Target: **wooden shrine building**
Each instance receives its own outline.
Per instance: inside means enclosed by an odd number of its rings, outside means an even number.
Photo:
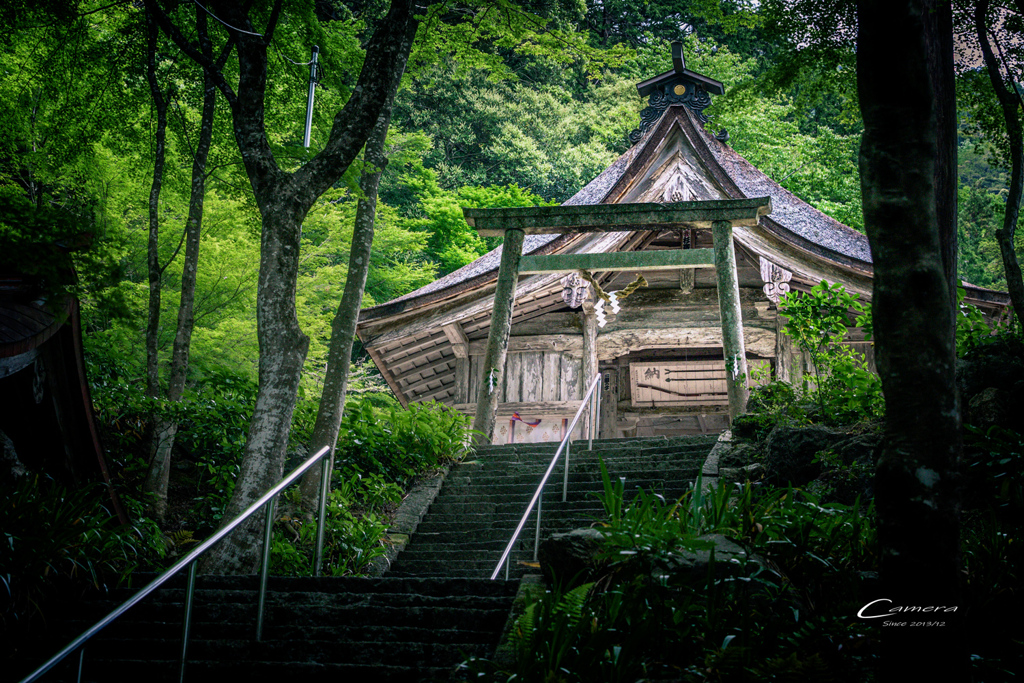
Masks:
[[[740,391],[736,376],[755,383],[773,377],[795,383],[808,365],[784,333],[777,307],[781,295],[828,280],[870,301],[872,268],[867,237],[815,209],[772,181],[727,145],[725,131],[715,135],[705,129],[711,94],[723,94],[723,84],[686,69],[678,44],[673,44],[674,69],[637,85],[640,95],[649,99],[628,151],[560,207],[464,211],[467,219],[481,234],[506,234],[504,245],[464,267],[395,300],[360,311],[357,334],[401,404],[434,400],[475,415],[481,396],[491,402],[491,422],[483,423],[495,443],[560,440],[591,379],[602,373],[600,438],[720,432],[729,423],[730,391]],[[992,313],[1006,305],[1006,294],[966,285],[968,301]],[[851,329],[847,339],[873,363],[873,351],[860,330]],[[738,349],[747,370],[740,373],[734,360]],[[502,337],[511,308],[507,343]]]

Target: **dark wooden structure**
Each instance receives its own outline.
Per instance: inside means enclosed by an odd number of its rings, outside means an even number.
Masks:
[[[0,277],[0,461],[0,482],[10,486],[15,478],[40,473],[50,476],[71,488],[78,488],[94,482],[106,482],[114,510],[122,523],[128,521],[112,488],[106,463],[96,430],[84,361],[78,303],[74,297],[55,295],[47,299],[41,298],[33,285],[14,273]]]

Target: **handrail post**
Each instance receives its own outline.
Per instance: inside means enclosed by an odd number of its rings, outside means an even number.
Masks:
[[[195,579],[197,568],[195,561],[253,515],[306,472],[318,461],[325,459],[330,453],[329,447],[325,446],[279,481],[238,515],[222,526],[212,535],[150,582],[131,597],[90,627],[22,680],[21,683],[33,683],[72,653],[84,647],[85,643],[116,619],[158,589],[172,577],[185,568],[189,568],[189,576],[186,601],[186,612],[183,630],[182,658],[180,676],[184,677],[184,665],[187,654]],[[80,662],[84,655],[80,653]]]
[[[320,578],[323,559],[323,553],[324,537],[326,514],[326,507],[331,469],[331,457],[328,453],[321,461],[321,475],[319,509],[315,558],[314,575]]]
[[[185,672],[187,657],[187,652],[190,638],[191,622],[194,599],[195,584],[197,569],[197,562],[193,561],[189,566],[187,581],[185,603],[185,612],[183,620],[182,637],[182,643],[179,670],[179,683],[183,683],[185,679]]]
[[[589,441],[588,446],[588,450],[592,450],[593,439],[597,428],[598,404],[600,399],[601,385],[603,381],[603,375],[597,374],[597,384],[594,391],[590,397],[590,419],[588,433]]]
[[[535,542],[533,554],[533,560],[535,563],[538,559],[538,552],[541,529],[542,503],[542,492],[537,501],[537,516],[535,538]]]
[[[589,385],[571,422],[540,482],[525,510],[510,540],[503,551],[498,563],[490,576],[491,580],[497,579],[503,563],[506,567],[506,581],[508,577],[508,559],[514,545],[518,539],[536,505],[537,509],[537,527],[535,539],[534,560],[538,557],[541,521],[541,499],[544,488],[554,470],[563,451],[568,449],[573,430],[579,422],[587,407],[587,401],[600,386],[601,376],[599,375]],[[563,484],[563,498],[567,493],[567,474]]]
[[[84,663],[85,646],[83,646],[80,650],[79,660],[78,664],[77,673],[77,683],[81,683],[82,678],[82,674]]]
[[[273,523],[277,499],[275,495],[266,505],[266,515],[259,585],[258,605],[256,631],[256,641],[261,643],[264,618],[266,591],[268,578]]]
[[[562,503],[567,502],[567,488],[569,469],[569,462],[571,439],[566,442],[565,453],[564,475],[563,480],[563,488]]]

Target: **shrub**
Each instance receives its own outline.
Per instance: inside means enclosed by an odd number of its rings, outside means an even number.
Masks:
[[[780,300],[780,313],[788,318],[785,331],[797,346],[808,354],[813,365],[815,380],[812,387],[805,375],[802,390],[805,395],[813,398],[817,403],[823,420],[832,423],[847,423],[879,417],[885,412],[880,379],[868,369],[866,361],[842,342],[847,330],[851,311],[857,314],[857,324],[871,331],[870,310],[858,301],[858,295],[849,293],[838,283],[831,285],[823,281],[807,292],[792,292]]]
[[[123,581],[138,564],[140,556],[149,550],[145,535],[133,529],[118,528],[116,520],[102,504],[106,491],[97,486],[72,492],[50,478],[26,475],[7,487],[0,505],[0,527],[3,537],[0,543],[0,595],[4,596],[0,617],[5,628],[9,629],[44,613],[55,594],[84,592],[90,586],[97,589]]]
[[[380,475],[391,481],[404,484],[417,474],[462,457],[466,452],[469,417],[435,402],[411,404],[408,408],[374,408],[369,402],[360,401],[347,404],[339,438],[335,460],[342,472],[351,471],[359,473]]]
[[[751,486],[718,489],[702,496],[699,482],[675,503],[641,490],[627,501],[622,481],[611,481],[605,470],[602,500],[607,516],[602,520],[607,574],[595,582],[568,589],[556,587],[525,611],[512,632],[519,658],[511,667],[475,659],[465,664],[481,680],[633,681],[637,680],[726,681],[772,680],[861,681],[870,679],[878,656],[878,640],[851,616],[857,610],[859,572],[876,569],[878,558],[872,511],[853,506],[820,505],[813,496],[791,489],[762,492]],[[704,580],[695,580],[692,572],[672,572],[681,551],[700,548],[699,535],[717,531],[745,545],[762,560],[721,571],[712,554]]]

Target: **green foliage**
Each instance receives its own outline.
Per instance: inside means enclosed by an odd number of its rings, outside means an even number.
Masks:
[[[358,474],[349,480],[340,482],[330,493],[326,510],[323,573],[334,577],[363,573],[374,559],[383,555],[386,550],[383,539],[388,527],[388,520],[384,513],[387,507],[401,500],[402,490],[393,485],[386,485],[378,478],[363,482]],[[276,521],[272,537],[271,558],[271,572],[277,575],[313,575],[317,523],[285,514]],[[298,503],[296,490],[289,501],[295,507]]]
[[[38,616],[44,616],[54,599],[82,593],[89,587],[97,589],[122,583],[138,565],[141,556],[151,551],[146,535],[131,528],[118,528],[116,519],[102,506],[106,491],[99,487],[85,488],[72,492],[47,477],[24,475],[5,488],[0,506],[0,528],[2,535],[0,546],[0,590],[2,610],[0,618],[5,629],[18,627]]]
[[[1024,525],[1024,435],[1011,430],[994,427],[985,432],[969,426],[965,438],[964,459],[966,463],[963,506],[964,510],[961,537],[965,601],[971,606],[964,632],[971,634],[971,651],[977,677],[995,681],[1012,680],[1010,673],[1024,654],[1024,628],[1008,617],[1024,608],[1024,596],[1020,589],[1024,574],[1024,545],[1020,542]]]
[[[1005,200],[999,191],[982,187],[988,178],[979,178],[974,186],[960,186],[958,193],[957,244],[958,248],[958,277],[977,286],[999,289],[1005,289],[1006,283],[1002,259],[995,234],[1002,226]]]
[[[747,407],[747,413],[734,419],[733,424],[733,432],[741,437],[762,441],[778,423],[802,423],[808,420],[807,412],[796,389],[790,383],[779,381],[772,381],[751,387]]]
[[[815,380],[813,386],[804,375],[803,394],[813,397],[818,404],[821,417],[827,422],[844,423],[879,417],[885,411],[880,379],[868,369],[866,361],[843,343],[852,311],[858,314],[856,323],[870,331],[870,310],[858,301],[858,295],[848,293],[840,283],[831,285],[823,281],[808,292],[790,293],[780,301],[780,314],[787,318],[785,331],[799,348],[807,353],[813,365]]]
[[[336,465],[344,471],[348,470],[367,475],[379,475],[392,482],[407,483],[414,475],[460,458],[466,453],[469,417],[435,402],[409,404],[409,408],[374,408],[368,401],[357,401],[346,406],[335,457]]]
[[[967,470],[967,504],[979,508],[991,508],[1001,516],[1019,521],[1019,516],[1024,510],[1024,436],[1009,429],[993,427],[984,432],[968,425],[965,441],[965,457],[969,463]]]
[[[141,497],[141,487],[147,471],[150,421],[156,416],[177,422],[176,457],[185,469],[179,484],[190,491],[192,502],[182,522],[189,528],[206,533],[219,522],[232,492],[240,466],[257,387],[246,378],[223,374],[210,377],[208,382],[194,390],[189,390],[181,402],[172,402],[165,399],[147,397],[139,385],[127,382],[113,374],[94,383],[92,395],[103,441],[107,446],[122,492],[131,497]],[[309,429],[301,421],[311,417],[299,411],[297,429]],[[98,368],[94,376],[104,378],[104,371]]]
[[[602,529],[606,576],[568,591],[562,586],[549,591],[520,617],[512,633],[519,657],[511,668],[475,659],[465,665],[483,680],[633,681],[666,679],[688,681],[803,680],[860,682],[868,679],[878,656],[878,641],[849,616],[858,609],[860,572],[877,569],[878,549],[872,508],[820,505],[812,495],[789,489],[761,492],[750,486],[718,489],[702,497],[699,484],[674,505],[642,490],[625,502],[623,482],[611,482],[605,470],[602,502],[609,514]],[[722,567],[710,552],[706,575],[694,576],[683,556],[711,546],[697,537],[713,531],[741,543],[762,559]]]
[[[967,357],[982,350],[986,347],[1006,343],[1020,343],[1021,334],[1019,321],[1003,320],[992,320],[986,317],[981,310],[965,301],[965,290],[962,285],[958,285],[957,292],[956,347],[958,357]]]
[[[0,245],[0,273],[19,274],[36,286],[36,294],[50,295],[65,291],[74,281],[67,252],[72,249],[88,246],[89,216],[82,217],[47,205],[37,207],[13,187],[0,185]]]

